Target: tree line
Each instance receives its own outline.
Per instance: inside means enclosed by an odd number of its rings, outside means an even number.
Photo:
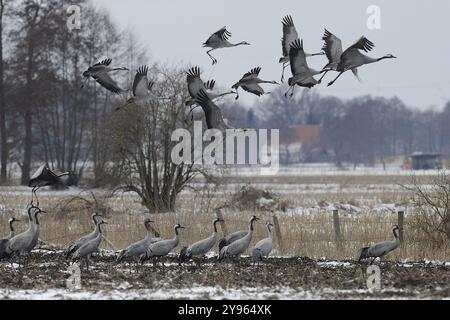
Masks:
[[[82,7],[82,28],[70,30],[67,26],[67,3],[55,0],[0,0],[0,181],[7,184],[16,168],[20,169],[20,183],[26,185],[35,166],[44,162],[59,170],[72,172],[73,184],[82,178],[99,187],[125,176],[130,177],[130,172],[141,174],[144,179],[155,179],[157,159],[167,159],[170,142],[166,133],[171,129],[187,124],[181,119],[187,111],[182,101],[187,96],[184,74],[185,66],[164,67],[149,59],[149,54],[133,36],[132,30],[120,30],[106,12],[94,7],[86,0],[75,0],[70,3]],[[321,155],[304,153],[303,161],[332,161],[338,164],[345,162],[371,165],[398,156],[407,156],[415,151],[450,153],[450,101],[442,111],[412,109],[397,98],[388,99],[380,97],[364,96],[345,101],[331,96],[321,96],[312,90],[302,90],[292,99],[284,98],[282,86],[250,109],[229,98],[219,103],[225,115],[235,127],[258,128],[283,128],[303,124],[321,124]],[[124,119],[114,111],[119,99],[101,88],[92,81],[82,89],[82,71],[103,57],[112,57],[114,64],[127,67],[133,71],[140,65],[152,63],[152,70],[159,70],[160,83],[165,83],[167,88],[160,87],[160,95],[171,97],[160,110],[171,110],[171,117],[161,117],[162,124],[142,128],[126,136],[118,132],[118,128],[133,129],[123,124]],[[178,192],[191,177],[191,173],[172,166],[166,166],[164,190],[174,187]],[[137,160],[132,152],[148,152],[148,145],[160,146],[154,139],[166,141],[160,158],[153,153],[151,167],[139,167],[139,162],[125,159]],[[130,72],[113,75],[125,87],[129,87],[134,73]],[[152,193],[161,192],[149,181],[144,181],[139,191],[149,198],[144,191],[146,182]],[[144,155],[141,160],[149,165],[149,158]],[[135,139],[124,144],[134,133]],[[129,182],[128,189],[133,189],[134,184]],[[133,144],[133,150],[125,149]]]

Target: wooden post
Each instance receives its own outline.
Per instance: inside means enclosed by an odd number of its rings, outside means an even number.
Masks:
[[[398,217],[399,235],[400,245],[404,244],[403,243],[403,239],[404,239],[403,235],[404,219],[404,211],[399,211],[398,213]]]
[[[341,248],[341,235],[340,226],[339,215],[338,210],[333,210],[333,222],[335,237],[335,242],[339,251]]]
[[[220,209],[217,209],[216,212],[216,217],[223,221],[220,222],[221,229],[223,233],[224,236],[228,235],[228,232],[225,221],[223,217],[222,213]]]
[[[273,215],[273,220],[274,224],[275,232],[277,239],[279,247],[280,252],[284,251],[283,250],[283,244],[282,239],[281,230],[278,218],[276,215]]]

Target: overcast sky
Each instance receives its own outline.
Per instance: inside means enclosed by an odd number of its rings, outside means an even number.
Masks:
[[[316,86],[314,90],[324,95],[330,94],[345,98],[368,94],[390,97],[397,96],[411,106],[421,108],[433,105],[437,108],[442,108],[446,101],[450,101],[450,0],[423,1],[355,0],[338,1],[324,0],[305,1],[295,0],[228,0],[224,1],[206,0],[92,0],[96,4],[109,10],[112,17],[121,27],[135,29],[137,38],[147,46],[152,59],[163,62],[199,65],[203,70],[205,78],[212,77],[221,85],[230,86],[254,66],[262,66],[261,79],[280,81],[281,66],[278,62],[281,55],[282,17],[291,13],[307,52],[320,51],[323,44],[321,38],[325,27],[342,39],[344,50],[363,34],[376,45],[369,55],[376,57],[389,53],[396,55],[399,59],[387,60],[360,68],[361,84],[350,73],[345,74],[330,88],[325,86],[337,73],[330,73],[321,85]],[[209,35],[225,25],[232,34],[231,42],[248,41],[253,45],[213,51],[219,63],[213,67],[202,45]],[[365,12],[370,5],[378,5],[381,10],[381,30],[369,30],[366,23],[369,15]],[[320,70],[326,63],[326,58],[321,56],[309,58],[309,66]],[[240,96],[250,106],[254,101],[254,97],[246,93]]]

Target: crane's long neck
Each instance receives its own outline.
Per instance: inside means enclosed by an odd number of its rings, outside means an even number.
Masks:
[[[365,64],[369,64],[374,63],[381,61],[385,59],[387,59],[394,58],[390,55],[387,55],[383,56],[379,58],[373,58],[366,56],[365,57]]]
[[[36,227],[37,226],[39,226],[39,221],[38,217],[39,211],[37,211],[34,216],[35,220]]]
[[[147,238],[147,240],[151,240],[152,238],[152,232],[151,228],[149,224],[147,224],[145,225],[147,232],[146,240]]]
[[[98,231],[98,235],[102,235],[102,232],[101,223],[98,223],[97,226]]]
[[[101,234],[101,230],[100,223],[98,222],[96,222],[96,226],[94,232],[96,237],[97,236],[100,234]]]
[[[70,172],[63,172],[65,173],[58,174],[57,177],[62,177],[70,174]]]
[[[178,228],[175,228],[175,237],[173,239],[174,245],[177,246],[179,242],[179,233]]]
[[[393,232],[394,238],[393,242],[397,243],[397,245],[400,241],[398,233],[398,229],[394,229]]]
[[[9,223],[10,229],[10,233],[9,238],[12,238],[15,234],[15,232],[13,226],[14,220],[11,220]]]
[[[229,46],[230,47],[235,47],[239,46],[244,45],[247,43],[243,41],[243,42],[236,43],[234,44],[230,43]]]
[[[28,210],[28,214],[29,224],[31,225],[33,222],[31,211],[32,210]]]
[[[268,238],[272,239],[272,232],[270,224],[268,227],[267,225],[268,234]]]
[[[318,75],[322,73],[327,71],[325,68],[325,70],[323,69],[320,71],[317,70],[312,68],[309,68],[311,75]]]
[[[275,84],[277,84],[277,82],[276,81],[272,81],[260,80],[259,83]]]
[[[97,226],[98,221],[97,220],[97,216],[95,213],[91,218],[94,225],[95,226]]]
[[[253,226],[254,220],[251,220],[249,224],[249,229],[248,233],[251,234],[253,233],[254,228]]]
[[[213,222],[213,234],[216,234],[217,232],[217,223],[220,221],[216,220]]]

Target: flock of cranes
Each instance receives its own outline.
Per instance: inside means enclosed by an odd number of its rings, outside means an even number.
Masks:
[[[296,87],[311,88],[320,83],[328,72],[338,72],[338,76],[327,85],[333,85],[342,74],[350,70],[358,78],[358,68],[364,65],[396,57],[390,54],[377,58],[372,58],[362,53],[371,51],[374,47],[373,43],[363,36],[355,43],[344,51],[340,39],[326,29],[322,39],[324,43],[321,53],[306,53],[303,42],[298,34],[291,16],[287,15],[282,20],[283,31],[282,44],[282,57],[278,60],[282,65],[281,82],[284,82],[285,69],[290,66],[292,76],[288,80],[289,89],[284,96],[293,95]],[[204,112],[208,129],[224,130],[230,127],[223,118],[221,110],[215,102],[218,98],[232,94],[239,98],[239,88],[258,96],[268,94],[260,84],[279,85],[277,81],[264,80],[260,78],[261,67],[256,67],[245,73],[241,79],[233,85],[229,91],[215,92],[216,80],[202,81],[200,67],[194,66],[187,71],[187,88],[191,98],[184,103],[191,111],[199,105]],[[38,242],[40,232],[39,215],[45,212],[39,208],[39,202],[36,192],[40,187],[61,184],[61,178],[70,173],[56,173],[43,164],[30,179],[29,185],[32,189],[32,195],[28,210],[28,228],[25,232],[15,235],[14,224],[20,220],[13,218],[9,220],[10,235],[0,240],[0,260],[26,256],[33,250]],[[105,89],[116,94],[128,95],[124,107],[130,104],[137,104],[148,99],[169,99],[153,94],[155,82],[149,80],[149,66],[140,66],[136,72],[131,89],[122,89],[110,74],[116,71],[130,71],[124,67],[111,67],[112,59],[105,59],[88,68],[82,75],[85,79],[82,88],[91,77]],[[222,222],[218,217],[213,220],[211,236],[181,249],[179,256],[180,264],[195,258],[204,257],[218,243],[219,250],[217,258],[218,262],[228,259],[237,259],[249,249],[253,236],[254,224],[258,219],[255,215],[249,219],[248,229],[231,233],[218,241],[217,223]],[[127,259],[134,259],[141,264],[148,260],[157,261],[159,257],[167,256],[179,245],[182,226],[178,223],[174,227],[174,238],[164,239],[153,237],[151,229],[152,220],[147,219],[143,222],[148,234],[145,238],[129,246],[118,254],[117,263]],[[65,252],[65,258],[74,261],[85,260],[87,269],[92,254],[98,251],[102,240],[102,226],[108,223],[99,215],[95,213],[91,217],[94,228],[92,232],[69,245]],[[245,41],[233,44],[229,41],[231,34],[224,26],[208,38],[202,45],[210,50],[206,52],[214,65],[219,62],[210,52],[219,49],[251,45]],[[399,226],[393,226],[394,240],[380,243],[362,249],[359,260],[370,258],[384,257],[388,253],[398,247],[399,243],[397,231]],[[253,263],[259,263],[271,253],[273,247],[272,238],[272,225],[268,222],[266,226],[269,236],[261,240],[250,250]],[[307,61],[308,57],[326,55],[328,62],[321,70],[315,70],[309,67]],[[314,77],[323,73],[319,80]]]
[[[386,59],[397,58],[390,53],[379,58],[372,58],[362,53],[371,51],[374,47],[373,43],[363,36],[344,51],[341,40],[325,28],[323,38],[324,44],[320,53],[307,53],[304,48],[303,40],[299,36],[292,17],[288,15],[282,19],[283,34],[282,41],[282,56],[279,60],[283,67],[281,81],[283,83],[285,70],[289,65],[293,76],[288,79],[289,88],[285,95],[292,97],[296,87],[311,88],[321,83],[326,74],[330,72],[338,72],[336,78],[329,82],[328,86],[333,85],[343,73],[351,70],[358,79],[358,67]],[[192,109],[196,105],[202,107],[206,120],[209,129],[223,129],[230,128],[223,120],[220,109],[214,102],[217,98],[230,94],[235,94],[237,99],[239,98],[238,87],[259,97],[269,93],[265,91],[261,84],[268,84],[279,85],[277,81],[268,81],[258,78],[262,67],[255,67],[248,72],[236,83],[231,87],[235,90],[222,93],[213,92],[216,82],[212,80],[204,82],[200,79],[200,67],[193,67],[187,71],[187,86],[191,98],[185,104]],[[144,99],[165,99],[151,94],[154,83],[148,80],[147,74],[150,69],[146,66],[140,66],[136,72],[131,90],[122,89],[110,75],[114,71],[129,71],[126,67],[111,68],[112,59],[105,59],[88,68],[83,74],[86,83],[91,77],[106,89],[116,94],[126,94],[130,93],[125,106],[131,103],[138,103]],[[245,41],[234,43],[229,42],[232,34],[224,26],[208,38],[202,45],[209,49],[206,53],[211,58],[213,66],[219,61],[210,53],[214,50],[251,45]],[[314,70],[308,66],[307,57],[327,55],[328,63],[320,70]],[[318,80],[314,77],[323,74]]]
[[[253,215],[249,221],[248,229],[237,231],[226,236],[218,241],[217,223],[225,221],[216,217],[212,223],[212,233],[209,237],[182,248],[178,258],[180,264],[196,259],[197,264],[218,244],[219,250],[217,261],[220,262],[226,259],[231,259],[235,261],[239,258],[249,249],[253,236],[255,222],[260,219]],[[158,237],[153,237],[151,231],[151,223],[155,222],[146,218],[144,223],[147,233],[145,238],[135,243],[131,244],[125,249],[119,252],[116,260],[118,264],[127,259],[132,259],[141,264],[148,260],[152,260],[156,265],[158,258],[168,256],[180,243],[180,229],[186,228],[177,223],[174,227],[174,237],[170,239],[162,239]],[[46,213],[38,207],[30,204],[28,211],[28,230],[16,235],[14,231],[14,223],[20,221],[14,218],[9,219],[10,235],[0,240],[0,260],[11,260],[17,257],[19,262],[24,257],[28,256],[38,243],[40,232],[39,214]],[[65,249],[64,256],[67,260],[74,262],[84,260],[87,271],[89,267],[89,258],[98,251],[102,240],[102,225],[107,224],[101,215],[94,213],[90,216],[95,229],[91,233],[73,242]],[[377,257],[381,259],[387,254],[399,246],[398,231],[399,227],[395,224],[392,229],[394,236],[394,241],[381,242],[368,247],[362,248],[358,262],[364,259],[372,258],[371,265]],[[261,240],[251,249],[251,257],[254,264],[259,264],[264,258],[268,258],[273,248],[272,235],[272,224],[267,221],[266,226],[268,233],[268,237]]]

